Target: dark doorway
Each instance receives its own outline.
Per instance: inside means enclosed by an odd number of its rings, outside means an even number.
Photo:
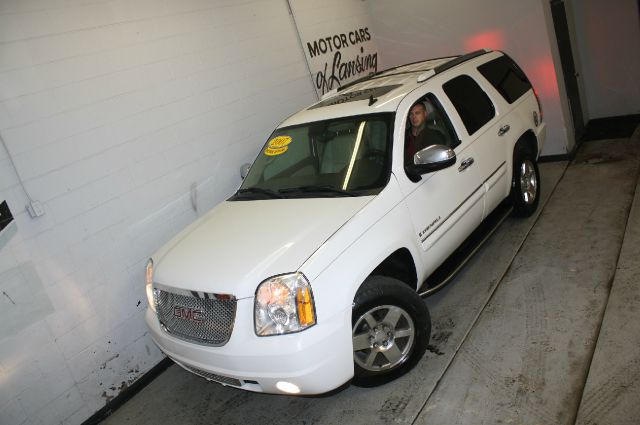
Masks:
[[[564,78],[568,100],[571,111],[575,135],[575,140],[579,141],[583,135],[585,130],[577,80],[578,74],[575,67],[569,33],[564,2],[563,0],[551,0],[550,4],[554,26]]]

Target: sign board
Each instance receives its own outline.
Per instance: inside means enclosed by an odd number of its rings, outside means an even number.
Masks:
[[[295,21],[310,70],[315,88],[319,96],[329,91],[361,77],[377,72],[378,68],[378,52],[377,45],[373,36],[364,4],[361,0],[340,0],[337,9],[333,7],[333,2],[320,3],[297,0],[290,0]]]

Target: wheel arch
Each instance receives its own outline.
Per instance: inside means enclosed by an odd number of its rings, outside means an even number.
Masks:
[[[537,138],[535,134],[531,129],[527,129],[519,138],[516,143],[514,147],[514,155],[516,148],[519,144],[524,144],[526,147],[528,149],[535,154],[536,159],[538,158],[539,154],[538,142]]]
[[[513,189],[513,177],[515,170],[514,170],[516,158],[516,153],[519,147],[524,145],[526,149],[534,153],[537,161],[539,155],[538,146],[538,141],[536,136],[532,129],[526,128],[524,131],[516,141],[514,145],[510,154],[511,161],[508,165],[507,171],[509,176],[511,176],[509,182],[509,194]]]
[[[394,278],[406,284],[414,290],[417,288],[417,275],[416,266],[412,255],[406,247],[398,249],[385,258],[370,274],[368,277],[373,276],[385,276]]]
[[[512,215],[516,217],[530,217],[535,211],[539,203],[540,195],[540,177],[537,162],[539,153],[538,148],[537,139],[534,133],[528,130],[519,138],[514,147],[513,154],[513,160],[511,172],[511,182],[509,196],[513,207],[513,211]],[[535,176],[535,184],[527,183],[530,178],[528,177],[521,181],[519,162],[522,155],[531,157],[532,163],[530,165],[532,176]],[[524,193],[521,185],[524,180],[526,188]]]

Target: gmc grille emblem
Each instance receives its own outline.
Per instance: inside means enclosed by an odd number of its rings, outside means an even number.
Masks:
[[[173,316],[180,319],[188,320],[196,322],[202,322],[204,319],[204,311],[198,309],[194,309],[180,306],[173,306]]]

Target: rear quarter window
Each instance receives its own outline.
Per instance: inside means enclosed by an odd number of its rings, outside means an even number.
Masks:
[[[513,103],[532,88],[531,84],[524,73],[513,60],[506,56],[502,56],[498,58],[479,66],[478,70],[496,89],[509,104]]]

